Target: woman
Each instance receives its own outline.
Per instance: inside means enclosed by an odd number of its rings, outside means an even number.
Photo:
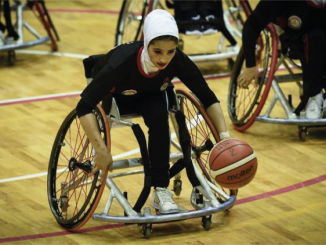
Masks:
[[[141,114],[148,129],[148,148],[151,165],[152,183],[154,190],[152,205],[163,214],[175,213],[179,211],[177,206],[172,198],[172,193],[168,190],[169,180],[170,135],[168,119],[168,103],[166,91],[167,86],[176,75],[189,89],[193,91],[203,104],[207,111],[222,139],[229,138],[223,114],[218,100],[213,92],[209,88],[201,73],[194,63],[181,51],[177,47],[179,35],[177,26],[173,16],[164,10],[153,10],[146,18],[144,24],[144,42],[134,42],[118,46],[112,50],[100,61],[94,66],[95,75],[93,80],[81,94],[81,99],[77,107],[77,112],[85,132],[96,149],[95,171],[100,170],[112,169],[112,158],[97,130],[96,122],[91,113],[93,108],[108,95],[112,94],[116,100],[121,114],[132,112]]]

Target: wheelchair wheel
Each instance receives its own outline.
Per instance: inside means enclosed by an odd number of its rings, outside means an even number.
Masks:
[[[36,1],[38,0],[29,3],[30,10],[31,9],[34,13],[35,15],[43,25],[47,34],[50,39],[51,43],[51,47],[52,51],[58,51],[58,46],[56,41],[59,41],[59,37],[57,32],[52,21],[45,5],[44,1]]]
[[[181,89],[176,89],[176,92],[180,107],[180,109],[184,114],[186,118],[186,122],[191,139],[192,150],[196,153],[196,162],[201,170],[206,179],[215,185],[222,189],[227,193],[233,195],[237,195],[238,190],[228,190],[220,186],[210,174],[209,168],[209,163],[208,159],[210,150],[219,140],[218,134],[214,126],[206,112],[204,108],[195,96],[189,92],[185,90]],[[223,202],[224,201],[222,197],[218,195],[218,199]]]
[[[231,17],[233,20],[238,30],[242,30],[243,28],[244,23],[248,16],[251,14],[252,10],[252,9],[248,1],[249,0],[226,0],[225,2],[226,4]]]
[[[159,0],[124,0],[121,9],[119,17],[116,31],[115,42],[115,46],[128,42],[142,40],[142,30],[144,22],[145,17],[151,10],[156,9],[157,5],[159,4]]]
[[[108,170],[104,174],[103,180],[100,180],[98,171],[94,176],[89,174],[93,168],[94,158],[96,154],[93,147],[82,128],[81,124],[78,118],[75,109],[66,117],[58,132],[54,142],[49,163],[47,184],[48,192],[48,197],[51,210],[58,223],[64,228],[68,230],[77,230],[87,222],[94,212],[99,202],[105,186],[105,182]],[[93,112],[98,124],[98,128],[104,141],[110,150],[110,142],[108,121],[102,108],[98,107]]]
[[[235,129],[239,131],[243,131],[249,128],[254,123],[255,119],[261,111],[268,96],[269,92],[276,68],[278,56],[278,40],[273,25],[268,25],[268,29],[265,29],[260,36],[257,42],[256,49],[256,63],[259,67],[259,73],[258,86],[250,84],[248,89],[245,89],[238,87],[237,80],[243,68],[245,68],[245,60],[243,47],[237,57],[234,69],[230,80],[228,98],[228,109],[229,115],[233,123]]]

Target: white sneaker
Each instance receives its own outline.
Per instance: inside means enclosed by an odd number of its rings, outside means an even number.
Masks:
[[[310,97],[307,103],[306,108],[306,118],[311,119],[317,119],[321,118],[322,114],[322,106],[324,101],[323,98],[323,94],[321,91],[320,93],[313,97]]]
[[[152,198],[152,203],[150,204],[162,214],[165,214],[178,213],[179,211],[178,205],[173,201],[173,195],[171,191],[170,191],[166,188],[157,187],[154,190]]]

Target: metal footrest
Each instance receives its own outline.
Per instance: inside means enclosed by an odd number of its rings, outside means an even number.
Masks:
[[[26,42],[24,42],[20,44],[8,44],[1,46],[0,47],[0,51],[6,51],[13,50],[22,49],[30,47],[46,42],[50,40],[50,38],[48,37],[42,37],[37,40]]]
[[[173,214],[161,215],[155,215],[147,214],[136,216],[126,216],[128,217],[120,216],[110,216],[104,213],[102,214],[94,214],[92,219],[114,223],[161,223],[165,222],[183,220],[188,219],[197,218],[210,215],[227,209],[233,205],[236,200],[236,196],[232,195],[229,200],[221,204],[216,207],[210,207],[199,210]]]

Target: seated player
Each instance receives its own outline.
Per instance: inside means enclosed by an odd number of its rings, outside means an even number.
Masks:
[[[112,169],[112,157],[105,145],[97,129],[96,121],[91,113],[93,108],[108,95],[114,96],[121,113],[126,112],[138,113],[142,116],[146,125],[149,129],[148,134],[148,149],[151,166],[152,184],[154,190],[152,205],[163,214],[175,213],[179,211],[178,206],[173,200],[171,192],[167,189],[170,180],[169,171],[170,139],[168,103],[166,89],[168,85],[172,85],[171,80],[177,76],[201,101],[222,139],[229,138],[224,116],[219,101],[204,79],[201,73],[194,63],[181,51],[177,47],[179,31],[172,15],[164,10],[153,10],[146,18],[144,24],[144,41],[134,42],[118,46],[108,52],[102,60],[98,61],[93,70],[93,80],[81,94],[81,99],[77,106],[77,112],[85,132],[96,150],[95,171],[100,170]]]
[[[326,49],[325,45],[326,41],[326,0],[288,1],[275,1],[261,0],[258,4],[256,8],[246,21],[244,25],[242,38],[246,61],[246,69],[244,69],[238,78],[238,83],[240,87],[247,88],[250,83],[254,81],[257,82],[258,74],[258,68],[255,62],[255,49],[256,41],[259,36],[261,31],[271,22],[280,26],[284,29],[284,33],[279,37],[282,44],[282,51],[290,56],[290,58],[300,59],[303,75],[303,95],[300,105],[294,110],[293,119],[300,115],[300,111],[305,108],[306,116],[309,119],[318,119],[322,117],[322,111],[325,107],[323,90],[326,85]]]

